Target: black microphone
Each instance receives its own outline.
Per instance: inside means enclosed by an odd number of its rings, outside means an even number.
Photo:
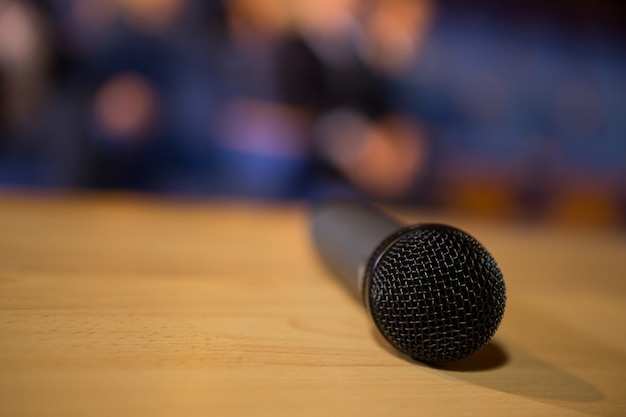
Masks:
[[[502,274],[494,258],[476,239],[456,228],[440,224],[423,224],[404,226],[369,205],[352,201],[331,201],[319,204],[314,209],[312,217],[312,233],[318,252],[329,267],[357,297],[361,299],[379,331],[397,350],[419,361],[431,363],[441,363],[461,359],[475,352],[490,340],[498,328],[503,316],[506,298],[506,290]]]

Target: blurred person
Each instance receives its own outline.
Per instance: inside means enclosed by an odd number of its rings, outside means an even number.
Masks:
[[[417,12],[397,24],[399,36],[386,38],[385,48],[373,47],[374,43],[366,30],[372,18],[402,2],[400,0],[386,3],[357,0],[333,1],[313,1],[301,0],[289,4],[293,28],[280,43],[278,55],[277,82],[281,100],[306,112],[311,116],[312,139],[318,157],[328,162],[329,166],[359,189],[375,197],[396,198],[410,192],[420,175],[425,154],[425,144],[418,125],[391,107],[388,98],[387,83],[391,67],[400,66],[400,53],[390,53],[381,58],[374,50],[389,50],[410,38]],[[404,11],[414,10],[410,1]]]
[[[204,8],[190,10],[198,6],[186,0],[176,0],[161,2],[123,1],[113,2],[86,2],[82,0],[72,0],[56,10],[62,38],[62,45],[72,58],[71,79],[82,95],[81,101],[85,110],[75,122],[83,128],[87,150],[82,154],[86,167],[82,174],[82,186],[158,192],[209,193],[215,189],[215,172],[211,127],[207,121],[214,109],[219,82],[215,64],[215,52],[205,46],[221,43],[219,30],[203,30],[204,20],[211,18]]]
[[[3,117],[2,121],[4,126],[18,125],[24,125],[47,87],[47,73],[51,58],[45,40],[49,30],[46,26],[45,18],[40,11],[30,4],[14,1],[3,0],[0,4],[0,64],[2,69],[3,89]]]
[[[273,198],[302,197],[306,191],[306,181],[309,159],[305,134],[296,112],[276,100],[273,73],[274,45],[282,35],[281,10],[271,1],[227,1],[202,2],[179,0],[175,5],[168,0],[166,9],[174,12],[166,18],[150,10],[160,6],[149,2],[119,1],[115,18],[107,20],[111,30],[100,30],[96,48],[82,54],[94,91],[92,104],[93,114],[89,119],[90,137],[94,151],[95,174],[92,178],[92,186],[172,193]]]
[[[24,1],[2,0],[0,4],[0,185],[45,186],[68,187],[80,184],[83,165],[82,155],[85,149],[80,127],[75,121],[81,111],[78,101],[74,100],[72,88],[66,77],[67,61],[58,44],[58,35],[52,22],[53,10],[47,3],[39,1]]]
[[[226,3],[227,26],[229,37],[226,43],[228,49],[222,60],[222,79],[226,92],[221,102],[220,108],[213,119],[217,130],[217,154],[220,161],[223,192],[228,195],[240,193],[248,196],[271,198],[306,198],[310,191],[314,163],[311,151],[311,126],[314,115],[306,108],[283,99],[280,89],[280,53],[284,40],[289,37],[293,27],[292,2],[283,0],[231,0]],[[306,85],[301,85],[296,88],[306,89]]]

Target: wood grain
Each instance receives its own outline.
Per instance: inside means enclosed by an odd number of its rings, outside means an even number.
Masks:
[[[456,416],[460,415],[529,416],[626,416],[626,240],[624,235],[496,223],[438,213],[403,213],[406,219],[447,221],[475,235],[492,251],[504,271],[509,297],[504,321],[493,342],[472,357],[440,369],[402,359],[380,340],[363,310],[320,265],[309,243],[306,206],[233,202],[179,202],[126,196],[92,195],[86,196],[0,197],[0,416],[349,416]]]

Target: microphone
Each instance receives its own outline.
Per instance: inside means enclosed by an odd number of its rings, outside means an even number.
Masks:
[[[502,274],[494,258],[477,240],[457,228],[440,224],[421,224],[404,226],[372,207],[361,203],[340,200],[321,203],[313,210],[311,226],[315,245],[322,259],[352,293],[362,300],[375,325],[385,339],[400,352],[416,360],[429,363],[442,363],[463,358],[475,352],[490,340],[499,326],[505,309],[506,291]]]

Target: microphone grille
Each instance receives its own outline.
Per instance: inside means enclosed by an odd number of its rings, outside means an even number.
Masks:
[[[478,241],[464,232],[449,226],[432,224],[408,227],[383,242],[372,258],[365,282],[365,302],[377,326],[385,338],[400,351],[415,359],[426,362],[445,362],[460,359],[473,353],[489,341],[496,331],[503,317],[506,298],[506,292],[502,274],[493,257]]]

